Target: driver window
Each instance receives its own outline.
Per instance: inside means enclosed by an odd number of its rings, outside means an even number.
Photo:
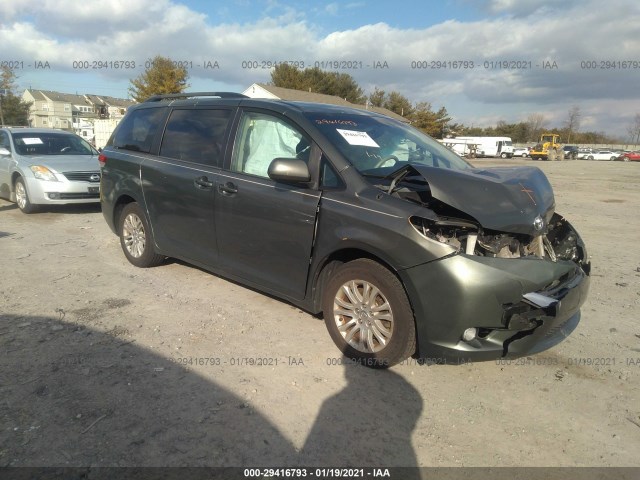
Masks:
[[[244,112],[238,129],[231,168],[233,171],[246,173],[266,178],[270,163],[276,158],[298,158],[308,163],[311,146],[311,142],[296,129],[278,118],[268,115],[252,112]]]

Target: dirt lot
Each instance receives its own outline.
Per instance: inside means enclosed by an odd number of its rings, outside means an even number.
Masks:
[[[640,163],[570,161],[553,163],[512,160],[506,164],[536,164],[546,172],[555,188],[557,211],[568,217],[584,238],[593,262],[592,289],[579,327],[568,340],[549,351],[517,361],[476,363],[459,366],[420,366],[411,361],[384,372],[344,365],[321,320],[287,304],[185,264],[169,261],[161,267],[144,270],[130,266],[97,207],[59,208],[28,216],[9,203],[0,200],[0,466],[238,466],[243,465],[486,466],[640,466],[640,248]],[[506,163],[482,160],[478,164]]]

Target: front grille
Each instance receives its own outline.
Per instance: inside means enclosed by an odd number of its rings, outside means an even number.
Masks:
[[[100,183],[100,171],[94,171],[92,172],[63,172],[63,174],[68,180],[73,181],[81,181],[93,183]],[[90,178],[94,175],[94,179]]]
[[[60,193],[58,199],[62,200],[85,199],[97,199],[100,197],[99,193]]]

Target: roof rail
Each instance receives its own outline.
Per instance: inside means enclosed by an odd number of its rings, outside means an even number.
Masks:
[[[250,98],[245,95],[237,93],[231,92],[183,92],[185,93],[171,94],[156,95],[149,97],[151,98],[146,99],[144,103],[151,102],[155,102],[167,99],[177,99],[181,98],[202,97],[236,98]]]

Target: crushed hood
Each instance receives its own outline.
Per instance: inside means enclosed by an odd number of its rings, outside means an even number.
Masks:
[[[555,202],[552,187],[543,172],[538,167],[522,167],[455,170],[431,167],[412,164],[413,168],[421,174],[428,182],[432,197],[473,217],[485,228],[505,232],[538,235],[544,231],[555,209]],[[535,229],[534,222],[538,216],[545,220],[543,229]]]

